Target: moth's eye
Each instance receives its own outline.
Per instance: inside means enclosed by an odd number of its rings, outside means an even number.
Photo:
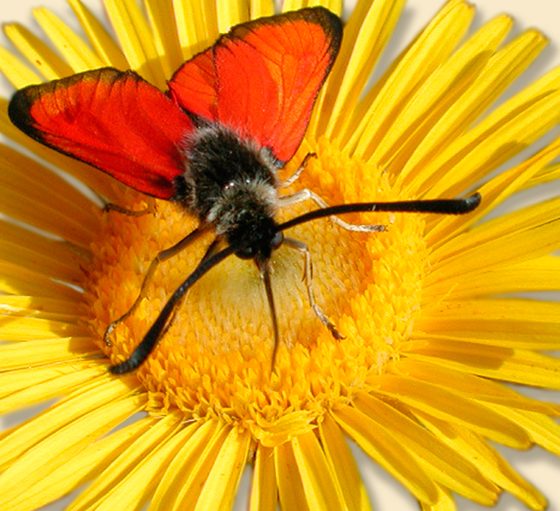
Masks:
[[[276,249],[280,247],[284,240],[284,236],[282,232],[280,231],[275,233],[271,241],[271,247],[272,249]]]

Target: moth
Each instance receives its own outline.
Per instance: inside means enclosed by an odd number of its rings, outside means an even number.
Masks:
[[[314,299],[310,251],[305,243],[284,235],[293,226],[327,216],[346,229],[357,231],[382,231],[384,226],[347,224],[338,216],[352,212],[393,211],[449,214],[471,212],[481,202],[478,194],[462,199],[421,200],[383,203],[375,202],[328,206],[318,194],[307,189],[288,195],[279,193],[283,187],[296,181],[305,162],[296,173],[285,181],[280,181],[279,172],[295,154],[303,139],[316,98],[336,59],[342,39],[342,20],[323,7],[313,7],[247,22],[234,27],[210,47],[181,65],[169,81],[165,94],[134,72],[105,67],[16,91],[9,105],[9,118],[24,133],[43,144],[95,167],[134,189],[155,198],[175,202],[200,221],[198,227],[175,245],[159,253],[150,266],[137,299],[129,311],[108,326],[105,336],[107,344],[114,328],[134,311],[158,262],[168,259],[188,246],[204,232],[211,230],[215,233],[215,240],[195,269],[173,293],[155,321],[128,359],[110,368],[111,373],[122,374],[138,368],[150,354],[170,323],[174,311],[187,291],[207,272],[232,255],[254,261],[263,280],[270,312],[274,342],[272,365],[279,343],[279,331],[271,281],[270,261],[273,252],[283,245],[298,251],[303,255],[308,298],[313,311],[336,339],[342,336]],[[281,224],[275,218],[280,208],[305,200],[313,201],[320,207]]]

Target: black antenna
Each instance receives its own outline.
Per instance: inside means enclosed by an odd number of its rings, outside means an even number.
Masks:
[[[273,371],[279,344],[279,330],[276,310],[270,276],[270,263],[268,259],[263,261],[257,260],[257,264],[264,282],[265,289],[272,322],[274,343],[271,360],[271,372]]]
[[[217,253],[207,258],[203,258],[196,268],[180,286],[173,293],[161,311],[157,318],[140,343],[135,349],[128,359],[118,364],[111,366],[108,370],[113,374],[122,374],[130,372],[139,367],[146,359],[152,351],[160,338],[167,325],[169,319],[178,303],[189,289],[193,285],[207,272],[226,258],[236,252],[234,247],[229,246]]]
[[[481,196],[479,193],[475,193],[467,198],[453,199],[441,199],[419,200],[385,202],[351,203],[332,206],[311,211],[294,218],[277,226],[278,231],[282,231],[303,223],[324,217],[350,213],[365,212],[402,212],[425,213],[448,214],[458,215],[468,213],[472,211],[480,204]]]

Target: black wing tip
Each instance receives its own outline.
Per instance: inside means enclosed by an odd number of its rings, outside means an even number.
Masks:
[[[9,102],[7,111],[10,122],[27,135],[41,143],[47,145],[40,130],[35,127],[35,122],[31,114],[31,110],[33,106],[43,95],[56,92],[58,88],[66,88],[85,79],[90,79],[96,81],[102,80],[112,82],[116,81],[120,78],[125,77],[129,77],[138,80],[143,80],[136,72],[131,70],[121,71],[112,67],[103,67],[90,70],[47,82],[29,85],[15,92]]]

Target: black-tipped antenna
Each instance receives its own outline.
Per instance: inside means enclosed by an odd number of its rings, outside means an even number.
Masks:
[[[257,265],[262,276],[264,284],[272,322],[274,343],[271,360],[271,372],[273,371],[279,344],[279,330],[277,317],[271,281],[270,274],[270,264],[268,259],[263,261],[257,260]]]
[[[440,199],[385,202],[352,203],[337,205],[311,211],[294,218],[277,226],[278,231],[282,231],[306,222],[324,217],[350,213],[365,212],[402,212],[425,213],[448,214],[458,215],[468,213],[472,211],[480,204],[481,196],[478,192],[466,198],[454,199]]]
[[[111,366],[108,370],[113,374],[122,374],[133,371],[143,363],[152,351],[157,343],[167,325],[169,319],[178,303],[189,289],[193,285],[207,272],[236,251],[233,247],[230,246],[215,254],[203,259],[188,277],[173,293],[163,308],[155,321],[140,343],[135,349],[128,359],[118,364]]]

